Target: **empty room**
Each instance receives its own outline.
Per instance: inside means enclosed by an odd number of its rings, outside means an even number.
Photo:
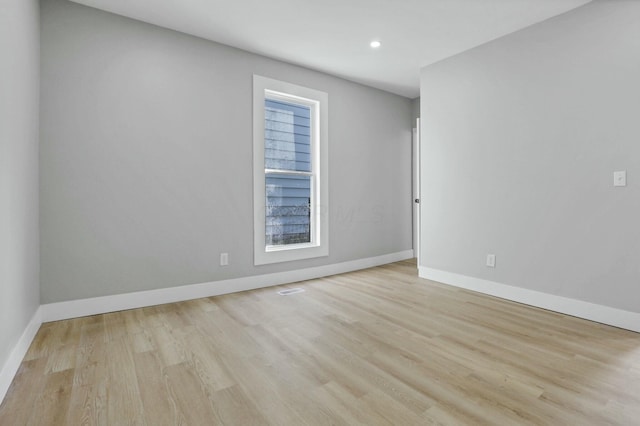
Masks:
[[[326,0],[318,2],[285,0],[1,0],[0,5],[0,425],[638,425],[640,413],[640,0]]]

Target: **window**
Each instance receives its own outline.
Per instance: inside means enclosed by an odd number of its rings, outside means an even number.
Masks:
[[[317,257],[328,255],[328,225],[327,126],[328,95],[323,92],[259,76],[254,76],[254,223],[254,259],[256,265]]]

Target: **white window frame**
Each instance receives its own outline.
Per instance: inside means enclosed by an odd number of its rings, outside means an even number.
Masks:
[[[328,256],[329,252],[329,233],[328,214],[329,210],[328,187],[328,93],[265,77],[253,75],[253,134],[254,200],[254,265],[260,265]],[[312,164],[311,183],[311,242],[278,246],[267,246],[265,239],[266,190],[265,155],[265,102],[266,98],[277,99],[309,106],[311,110],[311,160]]]

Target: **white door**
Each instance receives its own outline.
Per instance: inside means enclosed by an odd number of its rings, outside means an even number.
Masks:
[[[413,206],[413,243],[414,255],[418,260],[418,266],[419,264],[420,242],[420,117],[416,121],[416,126],[413,130],[412,162],[413,188],[412,200]]]

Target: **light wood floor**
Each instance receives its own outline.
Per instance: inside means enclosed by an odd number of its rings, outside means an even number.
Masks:
[[[321,425],[327,424],[404,425],[433,424],[640,425],[640,334],[553,313],[418,279],[414,262],[400,263],[293,285],[44,324],[37,335],[0,409],[0,425],[117,425],[121,424],[174,425]],[[275,294],[284,287],[302,287],[307,291],[287,297]]]

